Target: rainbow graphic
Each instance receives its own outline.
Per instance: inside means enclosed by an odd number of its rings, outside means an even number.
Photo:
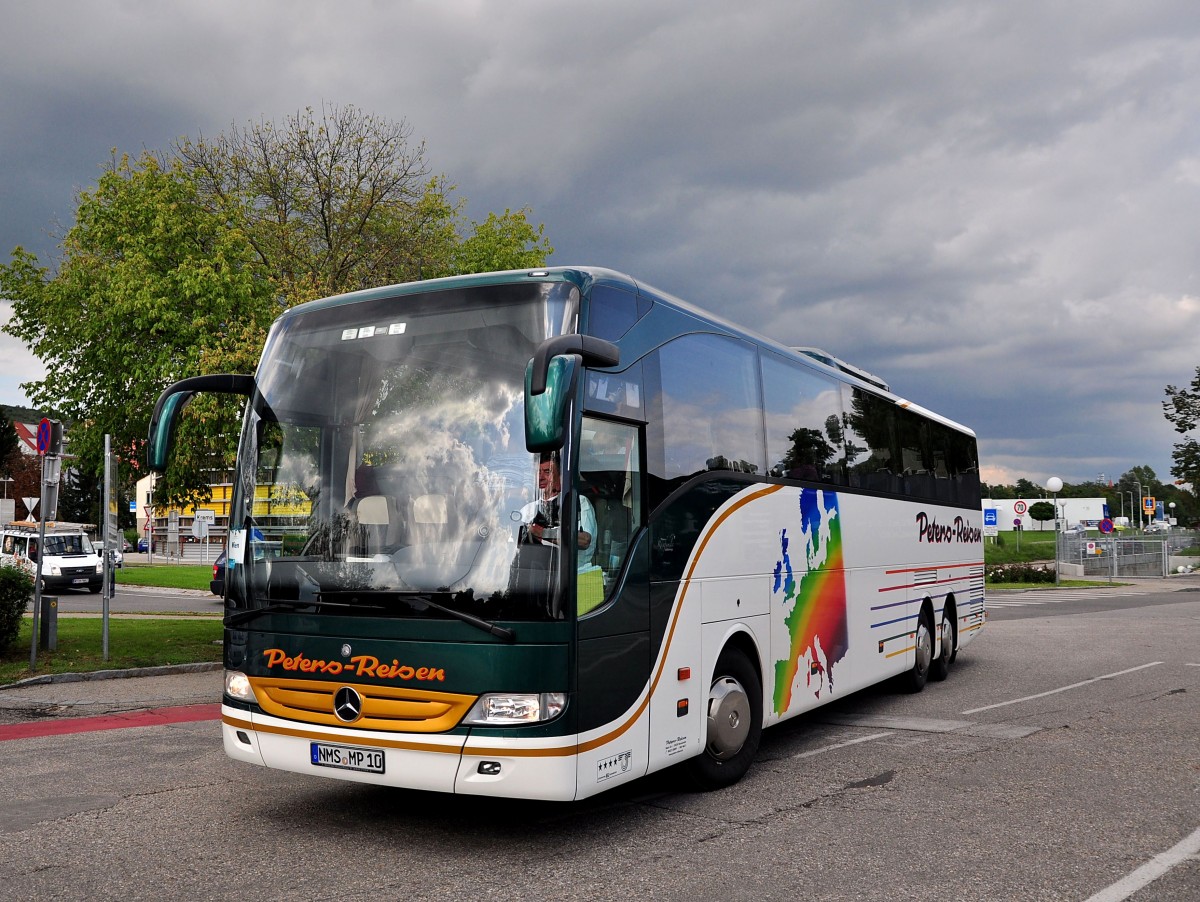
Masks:
[[[799,497],[800,532],[804,540],[804,565],[797,578],[789,551],[790,541],[786,527],[780,533],[781,559],[775,564],[772,603],[781,605],[785,613],[783,620],[789,637],[787,658],[775,661],[774,712],[780,716],[790,708],[800,669],[806,670],[805,685],[819,699],[823,691],[834,692],[833,669],[845,656],[849,648],[842,544],[837,494],[814,489],[801,489]]]

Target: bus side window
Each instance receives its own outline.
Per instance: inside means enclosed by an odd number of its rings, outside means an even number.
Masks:
[[[844,445],[839,387],[836,381],[801,364],[780,359],[764,352],[761,359],[764,388],[769,475],[837,485],[844,483],[843,461]]]
[[[596,517],[597,533],[592,564],[602,569],[606,594],[612,591],[624,561],[631,538],[642,521],[641,498],[640,447],[638,430],[635,426],[585,417],[580,445],[579,484],[581,495],[589,501]]]

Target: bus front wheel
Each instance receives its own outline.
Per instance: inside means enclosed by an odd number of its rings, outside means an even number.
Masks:
[[[687,762],[687,768],[694,783],[702,789],[717,789],[737,783],[748,770],[757,752],[762,732],[762,687],[757,672],[743,652],[734,648],[726,648],[718,660],[705,704],[705,744],[702,752]]]

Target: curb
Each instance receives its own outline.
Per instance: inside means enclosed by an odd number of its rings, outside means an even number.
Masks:
[[[152,667],[72,673],[47,674],[27,678],[11,683],[0,685],[0,691],[49,684],[96,681],[128,678],[209,672],[223,669],[223,662],[202,662],[189,664],[156,666]]]

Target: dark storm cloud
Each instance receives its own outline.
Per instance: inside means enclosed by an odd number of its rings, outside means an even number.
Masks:
[[[1200,7],[1183,2],[845,4],[840,2],[476,3],[111,3],[19,5],[9,18],[22,40],[0,67],[1,249],[19,243],[37,247],[54,219],[69,220],[73,188],[92,184],[110,150],[165,149],[172,140],[332,101],[411,123],[433,166],[459,185],[471,215],[530,205],[557,249],[552,262],[609,265],[788,343],[821,346],[884,377],[899,393],[977,428],[990,477],[1082,480],[1147,464],[1166,477],[1173,434],[1160,412],[1164,385],[1187,382],[1199,361],[1190,338],[1200,325],[1194,229],[1200,189]]]

